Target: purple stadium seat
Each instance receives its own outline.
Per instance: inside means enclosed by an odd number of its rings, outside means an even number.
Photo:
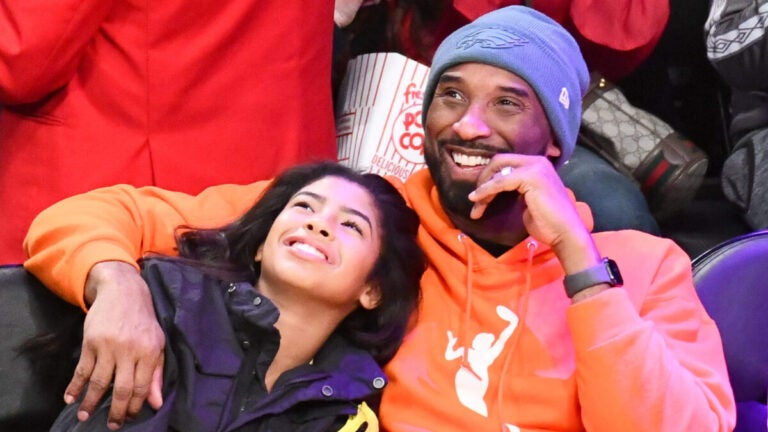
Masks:
[[[733,388],[738,410],[736,432],[768,431],[766,408],[768,397],[768,230],[739,236],[724,242],[705,252],[693,260],[693,276],[697,292],[709,314],[715,321],[721,333],[730,380]]]

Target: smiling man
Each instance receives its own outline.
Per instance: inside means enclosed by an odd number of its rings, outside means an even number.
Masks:
[[[688,257],[670,241],[635,231],[590,233],[592,218],[586,205],[575,203],[555,171],[572,155],[580,122],[582,96],[588,87],[588,72],[575,41],[558,24],[528,8],[510,7],[487,14],[450,35],[436,51],[426,88],[424,105],[425,157],[429,171],[416,173],[404,184],[404,193],[422,221],[421,242],[431,265],[422,281],[422,306],[416,323],[386,371],[392,379],[381,404],[381,420],[386,430],[621,431],[724,431],[733,428],[734,408],[718,332],[695,295]],[[512,322],[515,332],[506,337]],[[510,317],[496,312],[508,309]]]
[[[734,426],[734,405],[718,331],[695,295],[688,256],[672,241],[633,231],[590,233],[592,221],[588,207],[575,201],[555,172],[573,152],[581,117],[581,99],[588,85],[587,69],[575,41],[559,24],[531,9],[514,5],[489,13],[450,35],[435,53],[424,100],[425,154],[428,167],[397,186],[420,218],[419,240],[430,264],[422,279],[422,305],[405,340],[386,370],[390,380],[381,402],[380,419],[385,430],[410,431],[726,431]],[[263,184],[215,187],[195,197],[151,189],[107,190],[70,199],[44,212],[33,225],[26,244],[31,257],[26,266],[66,299],[85,306],[84,287],[87,279],[93,294],[120,285],[136,302],[111,302],[96,295],[89,314],[99,313],[84,336],[105,370],[160,367],[159,353],[131,354],[132,345],[146,343],[138,337],[107,338],[119,323],[151,329],[155,317],[134,305],[145,303],[145,288],[125,271],[121,279],[93,277],[100,261],[131,263],[146,250],[168,251],[174,225],[224,222],[242,213],[259,194]],[[125,353],[116,366],[112,353]],[[79,389],[89,376],[77,375]],[[147,378],[134,387],[148,388]]]

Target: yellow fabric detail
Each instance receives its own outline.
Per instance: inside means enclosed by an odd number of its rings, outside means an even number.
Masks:
[[[338,432],[356,432],[359,430],[363,430],[367,432],[379,432],[378,420],[377,416],[371,408],[364,402],[358,405],[358,411],[356,415],[351,415],[346,424]],[[360,429],[364,424],[368,424],[365,429]]]

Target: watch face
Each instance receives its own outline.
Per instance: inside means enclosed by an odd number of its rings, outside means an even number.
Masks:
[[[610,276],[614,283],[614,286],[623,286],[623,279],[620,272],[616,262],[610,259],[606,259],[606,266],[610,275]]]

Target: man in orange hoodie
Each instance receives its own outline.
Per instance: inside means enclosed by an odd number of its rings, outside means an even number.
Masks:
[[[590,233],[592,222],[588,207],[575,202],[554,171],[573,151],[580,120],[581,99],[588,85],[588,72],[575,41],[560,25],[532,9],[514,6],[493,11],[451,34],[436,51],[424,99],[425,155],[428,167],[402,183],[393,179],[422,221],[419,238],[430,264],[422,280],[422,305],[404,343],[386,369],[390,379],[379,408],[382,427],[387,430],[620,431],[726,431],[734,428],[734,405],[718,331],[695,295],[688,256],[671,241],[634,231]],[[114,395],[123,409],[114,416],[137,410],[150,390],[160,387],[150,378],[162,365],[162,335],[154,320],[151,299],[136,269],[136,260],[148,251],[173,253],[173,230],[178,225],[213,226],[236,218],[257,199],[267,182],[244,186],[222,185],[192,196],[151,188],[111,187],[66,200],[39,215],[26,240],[27,268],[61,296],[88,310],[81,361],[65,396],[70,403],[89,384],[80,412],[85,418],[115,375]],[[162,397],[153,390],[149,401],[157,405]]]

